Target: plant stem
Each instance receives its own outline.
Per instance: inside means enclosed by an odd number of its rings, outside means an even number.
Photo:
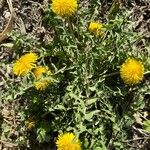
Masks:
[[[75,36],[73,26],[70,20],[70,18],[67,19],[69,28],[72,36],[73,38],[74,43],[75,42],[76,47],[76,51],[73,52],[76,54],[77,60],[79,56],[78,44],[76,43],[79,43],[76,37]]]
[[[75,42],[76,42],[76,38],[74,32],[72,24],[69,18],[68,18],[67,22],[68,21],[69,28],[71,33],[73,37]]]
[[[104,75],[104,77],[110,77],[116,75],[120,74],[118,73],[120,72],[115,72],[108,74]]]
[[[145,75],[150,74],[150,71],[148,71],[143,74]]]

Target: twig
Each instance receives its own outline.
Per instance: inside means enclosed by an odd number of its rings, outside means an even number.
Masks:
[[[147,134],[146,131],[142,129],[139,129],[134,126],[133,125],[133,129],[139,132],[139,133],[148,137],[150,137],[148,132]]]
[[[128,140],[122,141],[125,143],[136,141],[141,140],[149,139],[150,137],[140,137],[142,138],[137,138]]]
[[[7,34],[12,30],[14,18],[14,13],[15,15],[14,10],[12,4],[12,0],[7,0],[8,5],[11,13],[11,15],[7,24],[3,31],[0,33],[0,43],[3,43],[1,42],[7,38]]]

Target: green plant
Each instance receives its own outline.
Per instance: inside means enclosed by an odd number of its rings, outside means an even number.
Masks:
[[[21,35],[12,35],[13,44],[16,46],[16,49],[23,48],[22,52],[14,51],[14,60],[25,52],[33,51],[32,47],[39,57],[36,65],[48,66],[52,71],[55,82],[51,84],[43,91],[36,90],[34,86],[35,79],[32,71],[24,77],[13,77],[13,81],[9,77],[5,82],[5,86],[1,92],[2,94],[2,99],[9,100],[16,102],[20,102],[18,106],[22,109],[15,111],[22,115],[22,126],[24,126],[24,132],[28,133],[33,133],[36,137],[36,140],[40,142],[49,142],[51,148],[55,147],[55,142],[57,137],[60,132],[73,132],[80,139],[83,149],[90,150],[102,150],[111,149],[122,150],[129,149],[129,146],[125,143],[123,141],[130,137],[127,130],[129,130],[134,122],[133,114],[140,109],[144,108],[145,104],[143,100],[145,95],[149,88],[149,83],[145,78],[139,85],[133,86],[126,86],[120,77],[120,66],[129,56],[141,59],[145,67],[145,72],[149,71],[150,65],[146,63],[149,59],[148,57],[149,53],[147,48],[142,52],[138,46],[138,42],[143,38],[143,33],[137,33],[132,31],[132,26],[130,21],[128,21],[128,16],[127,12],[112,16],[106,16],[106,21],[103,25],[102,32],[103,34],[98,37],[88,31],[88,25],[93,20],[98,20],[98,14],[97,10],[100,5],[96,2],[91,1],[86,5],[80,8],[76,15],[69,18],[60,18],[53,13],[48,5],[44,10],[43,23],[46,27],[51,29],[52,35],[48,42],[40,42],[35,40],[32,46],[31,42],[32,38],[25,37]],[[35,125],[30,131],[25,125],[25,121],[32,116],[35,121]],[[88,9],[90,3],[95,6],[99,6],[94,11],[91,7],[88,12]],[[7,135],[8,131],[6,127],[2,134]],[[19,105],[23,102],[23,108]],[[91,17],[89,13],[95,15]],[[28,138],[28,134],[24,135]]]

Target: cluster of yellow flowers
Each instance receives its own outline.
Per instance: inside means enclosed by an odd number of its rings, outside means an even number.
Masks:
[[[57,141],[56,142],[57,150],[81,150],[81,145],[79,139],[77,139],[77,137],[72,133],[67,132],[69,133],[60,134],[58,137]]]
[[[43,77],[44,74],[48,75],[46,76],[51,76],[52,74],[50,70],[49,71],[48,67],[43,66],[39,66],[39,68],[36,64],[36,63],[38,59],[38,58],[37,54],[31,52],[29,53],[28,53],[20,57],[13,65],[13,73],[18,76],[24,76],[28,74],[29,72],[33,70],[34,76],[35,74],[36,82],[35,81],[34,85],[37,90],[44,90],[52,81],[48,78],[50,77]]]
[[[43,90],[52,82],[49,78],[52,74],[48,67],[42,66],[37,66],[36,63],[38,59],[38,58],[37,54],[31,52],[26,54],[22,56],[14,63],[13,67],[13,71],[15,75],[19,76],[23,76],[27,75],[32,70],[36,80],[34,84],[35,88],[38,90]],[[125,84],[132,86],[137,84],[142,81],[142,80],[144,76],[144,66],[141,61],[138,60],[134,58],[127,58],[124,63],[120,66],[120,75]],[[77,5],[77,0],[52,0],[51,8],[53,12],[62,17],[69,17],[73,15],[77,11],[78,3]],[[81,150],[81,146],[80,142],[73,133],[65,133],[59,135],[57,141],[56,140],[56,145],[58,150]],[[103,24],[96,22],[91,22],[89,25],[88,30],[92,33],[98,36],[102,34],[101,28],[102,29],[103,28]],[[30,129],[34,127],[36,122],[31,119],[26,122],[27,127]],[[49,77],[45,77],[44,75],[45,74]]]
[[[123,78],[124,83],[131,86],[137,84],[143,79],[144,73],[144,68],[143,64],[139,61],[133,58],[128,58],[123,64],[120,68],[120,73],[122,80]],[[68,17],[74,14],[77,10],[77,0],[52,0],[52,4],[51,7],[53,11],[53,12],[62,17]],[[101,23],[95,22],[91,22],[89,25],[88,30],[92,33],[96,35],[96,36],[101,35],[104,33],[100,30],[102,30],[103,26]]]
[[[32,69],[34,69],[33,72],[36,78],[35,87],[38,90],[44,90],[52,81],[48,78],[50,77],[43,77],[44,74],[51,76],[52,74],[48,67],[42,66],[37,67],[36,64],[36,60],[37,62],[38,56],[34,53],[29,53],[22,56],[15,62],[13,66],[13,70],[14,74],[18,75],[19,76],[24,76],[29,73]],[[139,83],[143,79],[144,75],[144,65],[139,61],[134,58],[129,58],[121,65],[120,69],[120,73],[121,77],[123,80],[125,84],[130,85],[135,85]]]
[[[48,78],[50,77],[43,77],[43,78],[41,77],[45,74],[49,76],[53,75],[52,74],[50,70],[49,71],[48,67],[42,66],[40,66],[36,68],[33,70],[33,72],[35,76],[37,81],[35,82],[35,86],[37,90],[44,90],[52,81]]]
[[[52,0],[51,8],[53,12],[59,16],[64,17],[69,17],[76,13],[78,5],[77,4],[77,0]],[[91,22],[88,28],[90,32],[96,35],[97,35],[97,36],[102,34],[101,30],[103,26],[101,23],[95,22]]]
[[[40,66],[38,67],[37,68],[36,63],[38,56],[34,53],[29,53],[22,56],[16,62],[13,67],[13,73],[19,76],[24,76],[28,73],[33,69],[35,70],[33,72],[36,78],[35,87],[38,90],[44,90],[49,84],[51,82],[49,78],[42,78],[43,74],[51,75],[50,69],[49,71],[47,67]],[[133,58],[128,58],[123,64],[120,68],[120,74],[125,84],[132,85],[138,84],[143,78],[144,74],[144,68],[143,64],[139,61]],[[77,10],[78,5],[77,4],[77,0],[52,0],[51,9],[52,7],[53,12],[62,17],[68,17],[74,14]],[[103,26],[101,23],[95,22],[91,22],[88,28],[90,32],[95,34],[96,35],[100,35],[102,34],[101,30]]]

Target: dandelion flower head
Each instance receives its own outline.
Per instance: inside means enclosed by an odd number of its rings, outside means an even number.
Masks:
[[[33,72],[37,80],[39,80],[41,78],[44,73],[49,73],[50,71],[49,72],[48,67],[40,66],[36,68],[33,70]]]
[[[44,78],[35,82],[35,88],[40,91],[45,90],[51,82],[51,80],[47,78]]]
[[[27,128],[31,130],[31,129],[35,127],[35,120],[31,117],[32,118],[27,118],[29,119],[25,121],[25,124]]]
[[[120,73],[121,77],[123,80],[125,84],[129,85],[133,85],[137,84],[141,81],[142,81],[144,74],[144,67],[142,63],[134,58],[129,58],[121,65],[120,69]]]
[[[58,137],[58,138],[56,142],[57,150],[81,150],[81,147],[79,139],[76,139],[75,135],[72,133],[63,133],[65,134],[60,134]]]
[[[90,23],[88,28],[90,32],[96,35],[100,35],[101,34],[101,30],[103,26],[101,23],[93,22]]]
[[[38,58],[37,54],[30,52],[32,53],[28,53],[20,57],[13,65],[13,73],[19,76],[24,76],[28,73],[34,68],[36,67],[36,64],[35,64]]]
[[[33,72],[36,78],[35,87],[37,90],[45,90],[52,81],[49,77],[51,76],[49,75],[52,75],[51,71],[47,68],[49,67],[42,66],[40,66],[36,68],[33,70]],[[46,77],[43,77],[43,74],[46,74]]]
[[[51,8],[54,13],[55,13],[59,16],[64,17],[68,17],[74,14],[77,10],[77,0],[52,0]]]

